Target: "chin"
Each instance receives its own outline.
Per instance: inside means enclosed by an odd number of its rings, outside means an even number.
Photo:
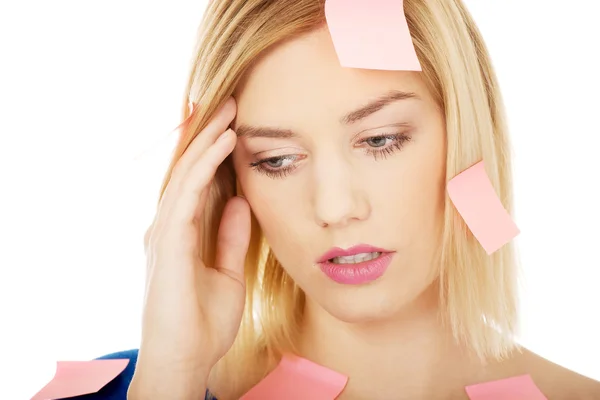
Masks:
[[[405,285],[399,284],[397,279],[382,279],[366,285],[343,285],[335,284],[335,287],[321,287],[312,298],[313,303],[337,320],[351,324],[373,324],[389,322],[397,319],[412,318],[418,315],[428,314],[436,309],[438,304],[437,296],[438,292],[436,286],[426,280],[409,282]]]
[[[384,293],[374,285],[367,287],[346,287],[339,291],[330,291],[326,298],[316,299],[320,306],[333,317],[343,322],[355,324],[370,323],[388,320],[398,313],[403,307],[404,302],[397,298],[393,298],[392,293]]]

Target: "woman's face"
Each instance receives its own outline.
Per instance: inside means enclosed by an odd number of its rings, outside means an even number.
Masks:
[[[443,219],[445,180],[445,127],[443,117],[418,73],[349,69],[340,66],[328,30],[324,28],[280,45],[269,52],[254,65],[236,91],[237,116],[233,126],[240,137],[233,156],[236,172],[243,191],[275,255],[288,273],[306,294],[310,304],[319,306],[337,318],[349,322],[360,322],[390,317],[421,295],[437,275],[436,255],[439,250]],[[370,245],[349,252],[371,253],[350,258],[318,262],[332,248],[346,249],[363,244]]]

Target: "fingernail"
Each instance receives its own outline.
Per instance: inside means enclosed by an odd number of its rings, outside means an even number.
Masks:
[[[233,97],[229,97],[222,107],[222,111],[224,112],[228,112],[231,109],[235,110],[236,108],[236,103],[234,98]]]
[[[222,141],[228,138],[233,132],[230,128],[223,133],[221,134],[217,140],[218,141]]]

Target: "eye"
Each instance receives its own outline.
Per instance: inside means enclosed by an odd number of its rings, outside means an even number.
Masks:
[[[401,150],[403,146],[410,138],[406,133],[396,133],[394,134],[385,134],[369,137],[361,140],[357,143],[357,147],[361,147],[365,143],[366,148],[363,147],[365,152],[369,155],[373,156],[376,160],[380,157],[386,158],[395,152]],[[272,178],[283,178],[295,170],[298,166],[298,162],[307,156],[296,154],[292,154],[266,158],[250,163],[249,166],[256,171]]]
[[[291,172],[297,167],[294,162],[304,157],[297,155],[285,155],[283,156],[271,157],[263,159],[250,163],[250,167],[251,167],[258,172],[273,178],[280,178],[285,176]]]
[[[289,158],[281,157],[277,157],[279,158],[272,158],[264,160],[264,165],[266,165],[271,168],[279,168],[286,167],[290,162]]]
[[[386,158],[386,157],[391,155],[397,151],[400,151],[406,142],[410,141],[411,137],[404,133],[398,133],[394,134],[387,134],[375,136],[363,139],[358,143],[359,145],[364,143],[369,146],[365,150],[366,153],[373,156],[376,160],[380,157]]]
[[[369,146],[374,147],[381,147],[385,146],[387,139],[385,136],[379,136],[375,137],[372,137],[365,140],[365,141]]]

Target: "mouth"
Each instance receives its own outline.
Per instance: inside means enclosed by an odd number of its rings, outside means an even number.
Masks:
[[[347,264],[358,264],[380,258],[384,254],[392,253],[392,251],[365,244],[359,244],[346,249],[335,247],[324,253],[317,261],[318,264],[329,263],[342,265]]]
[[[339,256],[328,259],[326,262],[336,264],[358,264],[364,262],[373,260],[379,258],[384,252],[369,252],[367,253],[359,253],[354,255],[346,256]]]
[[[324,254],[317,262],[320,269],[328,278],[340,284],[351,285],[357,285],[366,284],[377,280],[383,275],[390,264],[394,255],[393,251],[377,248],[367,245],[359,245],[346,250],[338,248],[334,248]]]

